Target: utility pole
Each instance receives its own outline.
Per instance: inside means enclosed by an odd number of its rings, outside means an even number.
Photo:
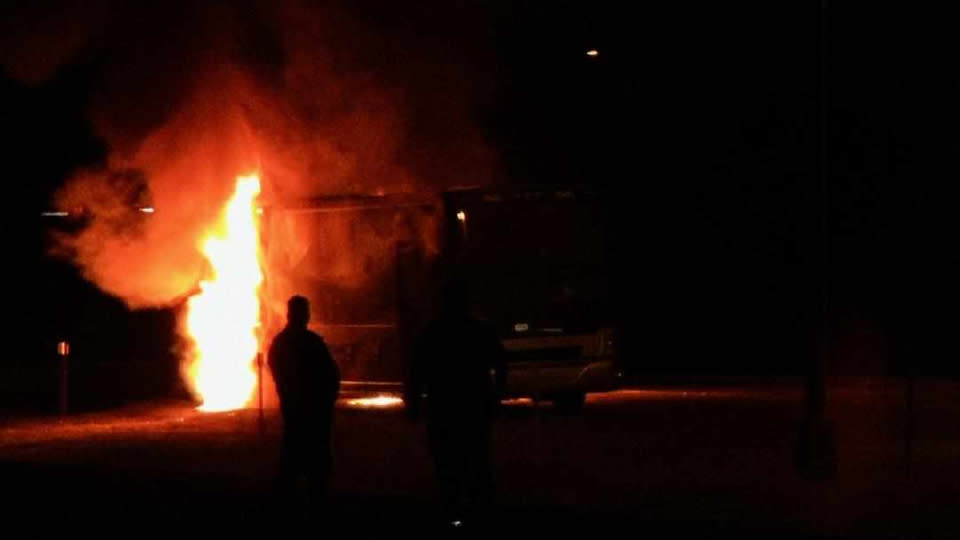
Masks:
[[[830,351],[830,266],[828,165],[827,112],[827,35],[826,0],[820,0],[819,80],[819,146],[818,151],[820,204],[819,215],[822,259],[821,264],[821,286],[819,346],[811,357],[806,386],[806,405],[798,442],[797,463],[800,472],[811,479],[821,481],[832,477],[835,471],[835,445],[833,425],[827,416],[826,401],[825,373]]]

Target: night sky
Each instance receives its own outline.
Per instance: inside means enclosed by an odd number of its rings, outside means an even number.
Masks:
[[[948,14],[911,6],[886,9],[870,3],[828,2],[823,14],[817,2],[741,2],[675,6],[639,4],[629,12],[623,2],[423,2],[416,8],[389,2],[342,7],[368,36],[350,60],[402,87],[411,98],[413,138],[438,143],[444,127],[430,122],[430,104],[449,92],[474,91],[467,118],[496,158],[495,175],[498,183],[588,185],[605,194],[615,238],[616,283],[625,350],[637,373],[803,373],[827,327],[831,373],[959,373],[955,335],[958,263],[956,233],[958,81],[954,64],[959,43]],[[68,61],[42,82],[23,82],[0,67],[0,114],[4,131],[8,254],[20,320],[30,331],[30,350],[71,324],[92,333],[93,313],[132,328],[172,324],[163,310],[129,316],[121,304],[84,285],[65,265],[48,262],[43,255],[46,223],[38,218],[53,193],[78,167],[102,162],[108,153],[86,113],[103,80],[95,50]],[[267,71],[284,58],[271,53],[269,41],[253,41],[248,54]],[[126,334],[122,350],[154,350]],[[10,12],[4,27],[27,24]],[[68,313],[86,313],[83,325]]]

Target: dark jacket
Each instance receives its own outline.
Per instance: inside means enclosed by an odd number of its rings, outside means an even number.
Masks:
[[[495,402],[499,391],[503,388],[505,373],[503,348],[493,326],[468,317],[448,317],[432,321],[414,343],[406,391],[407,408],[413,418],[419,417],[419,395],[426,393],[429,417],[436,419],[448,418],[453,421],[459,416],[488,414]]]
[[[285,419],[329,412],[336,400],[340,384],[340,373],[323,339],[317,334],[305,328],[296,328],[288,326],[276,336],[269,350],[268,361],[280,399],[281,409]]]

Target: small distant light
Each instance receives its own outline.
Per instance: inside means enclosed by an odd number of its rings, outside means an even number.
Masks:
[[[46,217],[67,217],[69,216],[69,212],[57,211],[53,211],[49,212],[42,212],[41,216]]]
[[[155,212],[155,209],[152,207],[143,207],[139,209],[141,211],[139,212],[147,213],[151,214]]]
[[[586,56],[593,57],[598,57],[600,52],[596,49],[591,49],[586,52]]]
[[[521,332],[525,332],[529,330],[529,324],[527,323],[516,323],[514,326],[514,331],[519,333]]]
[[[65,341],[58,342],[57,351],[60,356],[65,356],[69,355],[70,351],[70,347],[69,343]]]
[[[466,220],[466,215],[465,211],[462,210],[457,212],[456,216],[458,221],[463,222],[467,221]]]

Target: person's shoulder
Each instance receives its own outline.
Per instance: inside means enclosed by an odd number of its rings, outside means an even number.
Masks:
[[[496,325],[491,321],[486,319],[480,318],[472,318],[468,321],[472,328],[473,328],[479,332],[486,334],[496,334],[497,330]]]
[[[441,332],[446,331],[451,324],[449,320],[441,317],[436,318],[432,319],[425,325],[423,329],[423,333],[437,333]]]
[[[500,332],[496,324],[491,321],[482,319],[474,319],[474,335],[481,341],[493,347],[501,347],[502,345]]]
[[[275,335],[270,343],[267,352],[267,362],[272,366],[278,363],[285,362],[284,358],[288,356],[290,348],[289,341],[289,333],[284,330]]]
[[[313,345],[326,347],[326,342],[322,335],[318,333],[311,330],[306,330],[306,337]]]
[[[283,329],[275,335],[271,341],[270,345],[270,349],[274,349],[282,345],[288,338],[288,333],[286,329]]]
[[[428,321],[420,330],[417,334],[419,339],[424,340],[428,340],[433,337],[445,333],[447,322],[441,319],[437,318]]]

